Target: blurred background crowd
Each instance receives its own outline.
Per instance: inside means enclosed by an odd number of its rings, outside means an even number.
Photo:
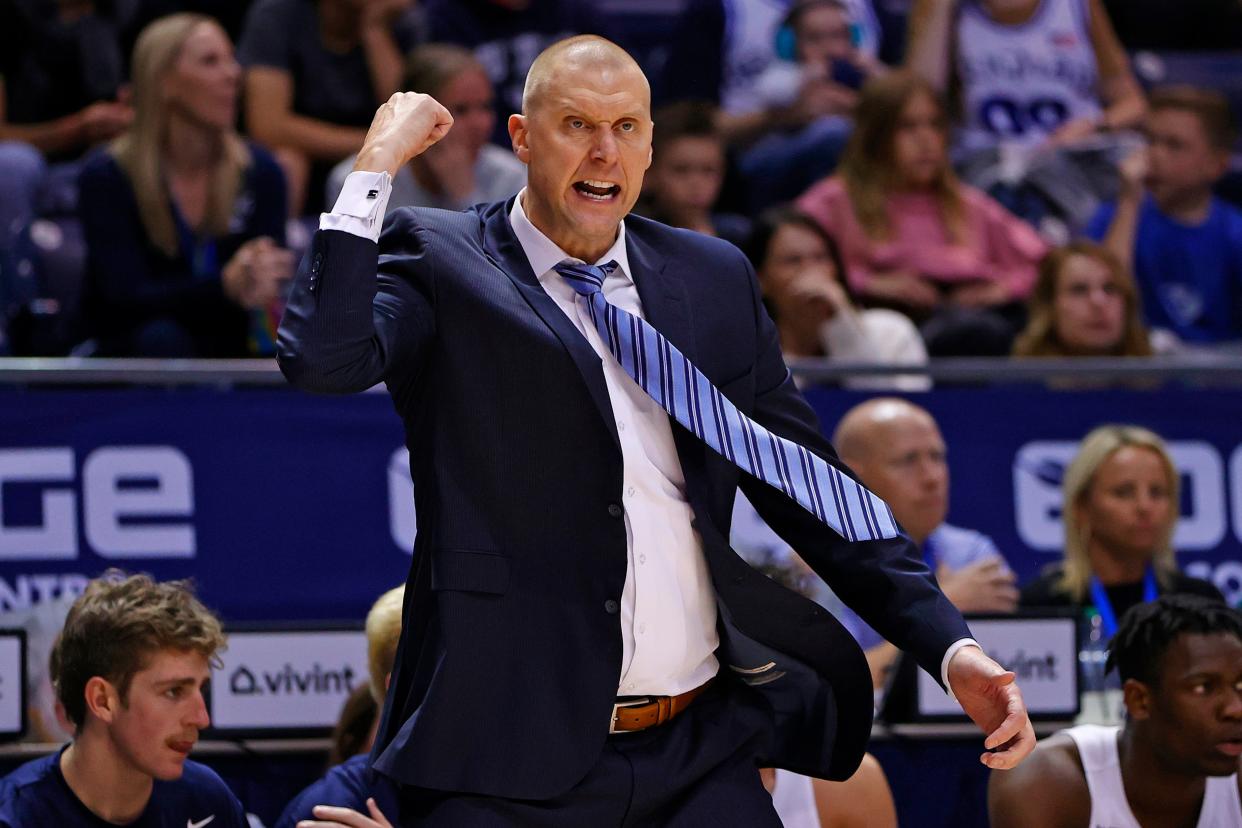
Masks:
[[[531,62],[550,43],[576,33],[600,33],[631,51],[652,82],[654,155],[637,213],[734,242],[752,263],[787,358],[910,367],[910,373],[851,374],[844,387],[883,394],[929,390],[929,358],[975,356],[1054,359],[1242,355],[1242,147],[1234,119],[1242,103],[1242,1],[1222,0],[0,0],[0,356],[270,358],[288,285],[323,211],[331,210],[377,106],[398,90],[430,93],[454,114],[452,133],[395,175],[389,210],[411,205],[455,209],[514,196],[526,182],[506,132]],[[835,424],[834,445],[864,483],[889,503],[953,602],[966,613],[1005,614],[1068,606],[1083,620],[1083,717],[1116,721],[1118,680],[1104,676],[1101,655],[1125,610],[1171,592],[1218,599],[1225,584],[1188,577],[1175,562],[1174,536],[1190,502],[1176,447],[1144,427],[1093,424],[1075,431],[1053,508],[1063,528],[1051,566],[1039,568],[988,530],[986,509],[950,513],[948,431],[994,426],[989,410],[938,419],[910,400],[881,395],[852,406]],[[751,563],[834,610],[864,647],[878,697],[896,681],[899,653],[845,607],[739,497],[731,542]],[[879,764],[866,762],[871,787],[844,792],[785,777],[781,796],[858,804],[862,822],[821,823],[891,825],[893,804]],[[341,717],[332,759],[361,769],[381,694],[360,686]],[[36,704],[30,736],[60,740],[42,656],[31,659]],[[932,822],[929,792],[956,790],[960,761],[941,776],[919,767],[919,824],[972,824],[955,816]],[[393,598],[387,595],[389,622],[380,631],[371,679],[382,686],[395,645]],[[74,595],[62,593],[31,645],[44,654]],[[911,777],[890,753],[884,758],[901,808]],[[270,823],[288,798],[283,789],[262,800]],[[1054,390],[1096,388],[1092,380],[1060,377]],[[1117,404],[1108,419],[1146,420]],[[1193,437],[1213,429],[1182,416]],[[1223,596],[1237,604],[1242,581]]]
[[[399,89],[431,93],[451,110],[457,122],[449,138],[399,172],[389,210],[410,204],[451,208],[506,198],[524,186],[525,169],[508,148],[507,116],[518,109],[526,68],[542,48],[563,36],[590,31],[612,38],[635,54],[652,82],[656,146],[639,211],[668,223],[727,238],[749,253],[788,355],[874,363],[922,363],[930,356],[1138,356],[1230,348],[1242,339],[1242,159],[1231,112],[1242,99],[1242,5],[1232,0],[693,0],[102,0],[0,0],[0,355],[235,357],[271,355],[285,289],[322,211],[330,209],[377,105]],[[900,377],[885,384],[914,390],[927,380]]]

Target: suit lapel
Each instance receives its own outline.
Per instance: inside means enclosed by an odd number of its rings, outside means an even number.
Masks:
[[[529,262],[509,223],[508,215],[513,203],[511,199],[506,202],[494,205],[484,214],[484,250],[489,260],[511,280],[525,300],[539,317],[557,336],[575,363],[600,414],[607,431],[616,447],[620,449],[614,416],[599,356],[581,333],[544,289],[531,269]]]
[[[634,231],[634,227],[627,227],[627,253],[632,272],[631,277],[636,284],[646,321],[675,345],[694,363],[696,357],[692,324],[684,281],[674,272],[667,268],[668,262]]]
[[[669,261],[659,254],[641,235],[641,225],[632,221],[627,227],[627,253],[646,321],[681,351],[693,364],[697,364],[697,350],[690,304],[684,279],[678,274],[676,267],[669,267]],[[692,489],[697,489],[705,447],[702,441],[670,416],[674,439],[688,485]]]

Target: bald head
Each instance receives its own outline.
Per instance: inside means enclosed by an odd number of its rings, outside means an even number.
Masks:
[[[904,424],[913,423],[930,427],[938,431],[934,420],[926,410],[903,399],[881,397],[866,401],[849,410],[839,423],[833,437],[833,443],[843,461],[852,466],[868,462],[884,443],[887,433]]]
[[[842,460],[853,469],[865,485],[888,503],[898,521],[919,544],[945,520],[948,502],[948,473],[944,442],[935,421],[925,409],[898,398],[876,398],[854,407],[842,418],[835,432],[833,442]]]
[[[545,101],[549,94],[572,83],[575,78],[580,78],[584,72],[602,76],[608,86],[616,82],[639,82],[649,112],[650,106],[650,89],[648,81],[636,61],[623,49],[605,38],[594,35],[579,35],[553,43],[538,56],[528,71],[522,96],[522,113],[528,115]]]

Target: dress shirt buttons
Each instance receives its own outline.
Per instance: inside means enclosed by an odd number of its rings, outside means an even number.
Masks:
[[[638,628],[639,635],[640,634],[645,634],[646,628],[645,624],[640,624]]]
[[[619,603],[615,600],[609,599],[604,602],[604,608],[607,613],[615,615],[619,610]]]
[[[617,504],[610,504],[608,507],[608,514],[614,518],[620,518],[624,513],[623,508]]]
[[[631,498],[635,497],[635,489],[632,485],[626,489],[626,497]]]
[[[623,422],[618,422],[618,430],[622,432],[626,431],[626,424]]]
[[[646,560],[646,558],[645,554],[640,554],[639,559],[639,563],[641,564],[645,564]]]

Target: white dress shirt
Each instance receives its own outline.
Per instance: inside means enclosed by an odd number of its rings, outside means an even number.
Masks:
[[[599,354],[622,450],[623,466],[622,502],[625,508],[628,566],[620,607],[623,652],[618,695],[676,695],[702,685],[720,669],[714,652],[719,645],[715,596],[699,537],[690,524],[694,514],[686,498],[684,476],[675,448],[668,413],[634,382],[604,345],[576,291],[552,268],[564,260],[575,261],[530,222],[522,206],[525,190],[521,191],[509,216],[514,233],[542,287]],[[356,171],[347,177],[332,213],[321,214],[320,226],[378,241],[391,188],[389,173]],[[604,297],[612,304],[643,319],[641,301],[629,268],[623,220],[613,245],[594,265],[615,261],[620,265],[603,282]],[[965,639],[951,646],[942,663],[942,678],[952,655],[971,640]]]
[[[600,357],[622,451],[623,482],[620,501],[625,509],[628,565],[619,610],[623,648],[618,695],[678,695],[701,685],[718,672],[715,595],[699,537],[692,527],[693,512],[686,498],[684,476],[678,457],[667,412],[637,385],[607,350],[576,291],[552,268],[570,257],[528,220],[519,195],[509,216],[513,230],[539,282]],[[387,173],[353,172],[348,177],[332,213],[321,217],[321,228],[339,230],[378,240],[391,185]],[[615,260],[619,266],[605,281],[603,288],[606,300],[638,317],[644,317],[638,292],[631,277],[622,222],[615,243],[596,264]]]

